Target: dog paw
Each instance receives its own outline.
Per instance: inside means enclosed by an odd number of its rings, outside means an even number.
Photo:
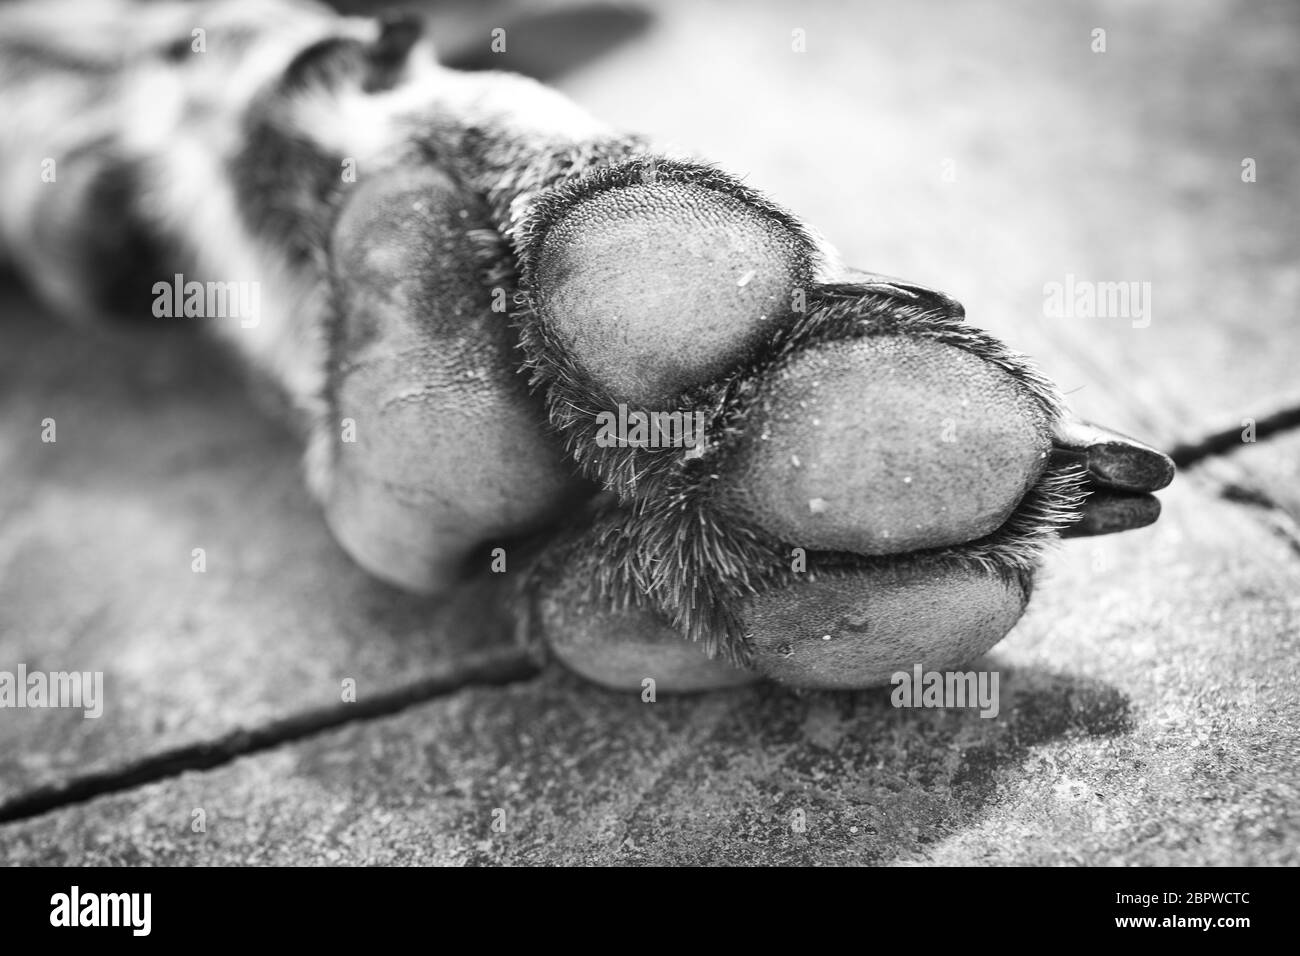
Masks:
[[[535,204],[520,256],[526,306],[519,318],[524,351],[557,432],[584,473],[614,494],[589,523],[552,548],[539,570],[538,622],[557,655],[575,670],[602,683],[633,688],[646,678],[680,689],[731,683],[753,673],[801,686],[860,687],[886,683],[893,672],[918,662],[944,668],[978,657],[1001,639],[1024,611],[1044,544],[1081,523],[1092,534],[1154,521],[1159,507],[1149,494],[1173,477],[1169,459],[1138,442],[1069,420],[1053,387],[1022,357],[964,321],[960,306],[935,292],[875,277],[829,282],[823,254],[800,223],[735,180],[707,167],[642,157],[565,185]],[[699,649],[691,655],[674,640],[680,634]]]
[[[432,143],[350,195],[333,231],[329,252],[336,310],[332,335],[331,418],[356,424],[355,442],[334,444],[324,498],[331,528],[363,567],[404,587],[435,591],[453,588],[495,542],[516,541],[511,589],[535,632],[568,667],[601,684],[634,689],[652,677],[664,691],[702,689],[766,677],[799,686],[860,687],[883,683],[899,668],[957,666],[998,643],[1024,611],[1044,546],[1061,535],[1105,533],[1148,524],[1159,514],[1154,492],[1173,477],[1170,459],[1141,443],[1070,419],[1054,387],[1023,357],[965,321],[960,304],[927,288],[839,267],[825,245],[792,215],[717,168],[649,153],[636,141],[584,133],[540,139],[498,89],[486,94],[474,86],[462,117],[445,105],[432,121]]]

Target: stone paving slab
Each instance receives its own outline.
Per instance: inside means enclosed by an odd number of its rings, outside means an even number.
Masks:
[[[230,764],[0,828],[0,859],[16,862],[559,862],[725,860],[833,862],[1296,862],[1296,549],[1258,507],[1219,499],[1218,489],[1251,475],[1291,509],[1292,437],[1237,452],[1232,475],[1206,466],[1202,485],[1180,478],[1155,529],[1063,546],[1026,619],[994,653],[1011,707],[998,720],[889,709],[886,694],[798,695],[770,688],[651,705],[609,696],[554,672],[538,683],[466,692]],[[1167,446],[1295,403],[1296,214],[1300,185],[1293,4],[1078,6],[1042,18],[1023,5],[903,5],[881,32],[870,11],[821,2],[747,6],[747,29],[719,36],[712,3],[665,3],[653,31],[564,84],[596,113],[698,148],[817,223],[855,263],[931,283],[962,298],[973,320],[1035,355],[1083,413]],[[205,359],[143,340],[116,346],[29,320],[0,326],[0,664],[106,669],[112,710],[98,723],[53,710],[0,722],[0,798],[336,702],[341,676],[357,676],[362,698],[426,674],[456,675],[472,657],[471,629],[436,621],[438,609],[370,582],[336,550],[297,481],[292,445]],[[1152,282],[1152,323],[1044,316],[1043,285],[1067,277]],[[31,449],[46,414],[60,421],[57,448]],[[189,833],[190,811],[210,811],[206,837]],[[189,571],[191,548],[208,548],[208,574]],[[788,53],[792,28],[806,29],[810,53]],[[1097,25],[1108,27],[1108,53],[1087,48]],[[1258,160],[1259,182],[1241,182],[1242,157]],[[507,833],[491,833],[494,807],[507,810]]]
[[[363,694],[476,670],[494,656],[518,658],[488,606],[454,609],[380,585],[355,567],[334,543],[301,483],[296,442],[250,402],[233,373],[185,336],[128,334],[108,339],[54,322],[14,292],[0,303],[0,402],[0,628],[0,671],[102,671],[105,702],[99,719],[85,719],[81,709],[0,709],[0,805],[37,788],[62,786],[83,774],[103,772],[157,752],[213,741],[307,711],[344,707],[342,681],[351,678]],[[53,419],[55,443],[41,442],[44,419]],[[206,572],[194,572],[195,548],[203,548]]]
[[[1188,481],[1171,490],[1162,524],[1140,532],[1061,547],[1023,623],[984,662],[1000,672],[1000,715],[892,708],[887,690],[851,694],[797,693],[771,687],[656,701],[596,690],[554,669],[536,681],[456,693],[383,720],[356,724],[291,746],[0,828],[0,857],[15,863],[358,863],[447,864],[504,863],[1069,863],[1296,864],[1300,847],[1300,647],[1300,559],[1245,508]],[[191,832],[194,809],[206,812],[206,833]],[[493,831],[494,810],[504,811],[504,832]]]

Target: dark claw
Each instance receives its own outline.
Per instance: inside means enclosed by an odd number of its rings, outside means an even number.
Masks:
[[[1108,491],[1093,491],[1083,504],[1081,520],[1062,531],[1061,537],[1083,537],[1107,534],[1140,528],[1155,523],[1161,512],[1160,500],[1149,494],[1136,494]]]
[[[1085,463],[1093,483],[1100,487],[1125,492],[1154,492],[1166,487],[1173,479],[1176,467],[1169,456],[1146,444],[1109,429],[1083,422],[1068,421],[1057,424],[1054,438],[1054,460],[1076,460]]]

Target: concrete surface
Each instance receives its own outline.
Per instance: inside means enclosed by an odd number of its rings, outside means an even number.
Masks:
[[[11,863],[190,864],[784,863],[1295,864],[1300,840],[1300,764],[1297,633],[1300,622],[1300,582],[1291,545],[1239,515],[1239,509],[1189,482],[1170,494],[1170,512],[1160,525],[1143,532],[1063,548],[1025,621],[983,663],[1001,673],[1001,715],[987,720],[970,711],[895,710],[886,691],[802,694],[771,687],[656,701],[598,691],[555,669],[536,680],[450,694],[382,720],[360,722],[203,773],[191,773],[21,822],[0,829],[0,846]],[[204,832],[194,833],[195,810],[203,810]]]

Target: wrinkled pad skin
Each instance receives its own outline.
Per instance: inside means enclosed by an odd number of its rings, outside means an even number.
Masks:
[[[417,591],[438,591],[456,581],[465,555],[481,541],[517,534],[552,519],[587,491],[544,428],[544,412],[518,372],[514,333],[504,315],[490,310],[490,292],[479,279],[481,265],[466,231],[484,228],[485,212],[434,169],[394,170],[362,184],[341,215],[333,239],[334,278],[340,309],[334,391],[337,417],[355,420],[355,442],[339,442],[334,480],[326,511],[335,535],[358,562],[380,578]]]

